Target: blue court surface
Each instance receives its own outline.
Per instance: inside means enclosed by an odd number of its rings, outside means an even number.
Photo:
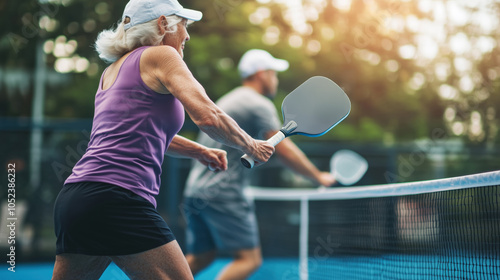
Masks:
[[[489,279],[493,280],[500,279],[500,260],[495,257],[482,257],[470,259],[464,264],[464,259],[442,256],[417,256],[421,261],[410,263],[416,256],[386,255],[375,257],[360,256],[342,257],[333,257],[326,259],[309,258],[309,279],[335,279],[334,275],[342,277],[338,279]],[[248,279],[255,280],[265,279],[288,280],[299,280],[298,260],[294,258],[273,258],[264,260],[262,267]],[[0,266],[0,280],[12,280],[51,279],[53,263],[27,263],[17,265],[14,273],[7,270],[8,266],[4,265]],[[229,259],[218,259],[208,268],[195,277],[195,280],[213,280],[229,261]],[[128,279],[122,271],[113,264],[111,264],[100,279],[105,280],[119,280]]]
[[[20,280],[51,279],[53,268],[53,263],[28,263],[16,265],[15,272],[8,271],[9,266],[4,265],[0,266],[0,279],[5,280]],[[223,259],[216,261],[207,269],[198,275],[195,279],[203,280],[214,279],[219,270],[223,268],[229,261]],[[129,279],[113,262],[104,273],[100,279],[105,280],[118,280]]]
[[[50,279],[53,271],[53,263],[27,263],[16,265],[15,273],[7,270],[9,266],[1,265],[0,268],[0,280],[27,280]],[[287,275],[292,276],[290,279],[298,279],[297,262],[294,258],[294,260],[281,259],[279,260],[272,260],[262,266],[250,279],[282,279],[282,275],[288,270]],[[218,259],[208,268],[195,277],[196,280],[214,280],[219,271],[223,269],[226,264],[229,263],[229,259]],[[103,280],[119,280],[128,279],[124,273],[115,265],[112,263],[104,273],[100,279]]]

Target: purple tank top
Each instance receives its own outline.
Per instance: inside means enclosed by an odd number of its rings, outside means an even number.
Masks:
[[[184,109],[181,103],[171,94],[160,94],[150,89],[143,81],[140,75],[140,56],[147,47],[142,47],[133,51],[123,62],[113,85],[108,89],[102,91],[102,76],[95,98],[95,108],[92,131],[87,150],[83,156],[74,167],[65,184],[86,181],[101,182],[113,184],[129,190],[148,200],[156,207],[156,201],[154,197],[159,194],[161,167],[166,149],[174,137],[182,127],[184,120]]]

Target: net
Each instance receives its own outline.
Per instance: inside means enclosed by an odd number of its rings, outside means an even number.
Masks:
[[[273,271],[272,279],[500,279],[500,171],[491,172],[447,179],[398,184],[328,189],[324,191],[307,189],[291,190],[251,187],[245,193],[255,201],[264,258],[264,268],[261,274],[273,270],[266,267],[266,263],[281,259],[288,263]]]

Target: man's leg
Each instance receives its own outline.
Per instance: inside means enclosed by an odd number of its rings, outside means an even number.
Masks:
[[[111,262],[110,258],[102,256],[92,256],[77,254],[65,254],[57,254],[53,272],[52,280],[59,280],[87,279],[89,280],[94,279],[98,280]]]
[[[174,240],[164,245],[141,253],[121,256],[111,256],[112,261],[121,269],[124,271],[131,280],[140,279],[172,279],[176,280],[193,279],[193,277],[186,260],[176,240]]]
[[[221,280],[233,280],[246,279],[252,274],[261,266],[262,262],[261,250],[259,246],[256,248],[237,251],[233,261],[225,267],[223,271],[219,274],[218,279]]]
[[[194,276],[195,275],[212,263],[215,258],[217,253],[209,223],[207,221],[211,216],[203,217],[209,214],[205,213],[210,209],[208,202],[197,198],[185,198],[183,203],[184,217],[185,217],[187,226],[186,231],[186,249],[188,253],[186,256],[187,261]],[[202,253],[192,253],[194,252],[204,252]]]

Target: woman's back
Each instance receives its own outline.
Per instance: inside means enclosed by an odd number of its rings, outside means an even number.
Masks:
[[[142,54],[148,47],[142,47],[135,50],[122,60],[117,61],[113,68],[109,68],[104,72],[95,97],[95,107],[93,125],[90,141],[86,153],[76,165],[66,183],[89,181],[103,182],[118,185],[130,190],[156,205],[154,197],[159,192],[161,167],[166,148],[181,127],[184,121],[184,109],[181,103],[172,95],[157,93],[145,84],[141,76],[140,62]],[[106,83],[102,82],[107,75]],[[109,69],[113,70],[107,76]]]

